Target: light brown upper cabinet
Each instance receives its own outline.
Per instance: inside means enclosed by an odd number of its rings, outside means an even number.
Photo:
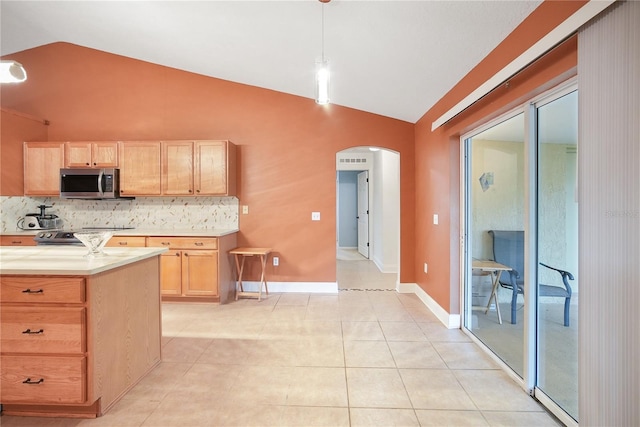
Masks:
[[[162,141],[162,193],[165,195],[194,195],[194,184],[193,180],[194,172],[194,145],[193,141]]]
[[[229,196],[236,196],[236,147],[232,142],[221,140],[213,140],[209,141],[162,141],[162,195]]]
[[[120,171],[120,192],[123,197],[149,196],[237,196],[236,173],[236,146],[227,140],[208,140],[182,141],[112,141],[30,142],[24,144],[24,195],[55,196],[59,195],[59,170],[65,167],[72,168],[87,168],[118,167]]]
[[[60,169],[64,167],[64,144],[60,142],[24,142],[24,194],[35,196],[59,196],[60,190]]]
[[[236,146],[232,143],[228,141],[196,141],[194,146],[195,158],[195,195],[206,195],[233,196],[237,195],[236,182]]]
[[[67,168],[97,168],[118,167],[118,142],[114,141],[107,141],[103,142],[65,142],[65,164]]]
[[[146,141],[140,142],[132,141],[120,142],[119,156],[120,178],[120,191],[122,196],[157,196],[161,195],[161,143],[158,141]]]

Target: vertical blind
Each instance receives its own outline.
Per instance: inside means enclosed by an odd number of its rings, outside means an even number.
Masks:
[[[578,145],[580,241],[579,270],[580,283],[579,346],[579,421],[581,425],[608,426],[640,425],[640,292],[640,1],[618,2],[581,28],[578,33],[579,141]]]

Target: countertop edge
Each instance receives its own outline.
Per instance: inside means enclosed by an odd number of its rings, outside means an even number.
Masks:
[[[164,236],[187,237],[221,237],[240,232],[238,229],[168,229],[164,230],[156,229],[137,229],[125,229],[111,230],[114,236]],[[8,231],[0,233],[0,236],[35,236],[38,232],[78,231],[83,231],[80,229],[70,230],[69,228],[64,230],[17,230],[13,232]]]
[[[135,248],[105,248],[106,258],[85,259],[86,248],[82,247],[39,246],[33,247],[1,247],[2,257],[0,261],[0,275],[31,275],[64,276],[68,275],[77,276],[91,276],[160,255],[169,250],[166,248],[153,247]],[[48,255],[47,266],[38,266],[37,262],[42,262],[43,255]],[[84,268],[70,267],[68,263],[84,263]],[[19,255],[20,259],[9,259]]]

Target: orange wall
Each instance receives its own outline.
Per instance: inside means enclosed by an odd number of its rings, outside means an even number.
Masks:
[[[416,236],[428,236],[428,238],[416,238],[416,268],[415,275],[416,283],[450,313],[460,314],[460,199],[460,136],[483,122],[504,112],[576,74],[577,58],[577,42],[574,36],[509,80],[509,84],[501,86],[438,129],[431,131],[431,123],[451,108],[581,7],[585,1],[560,2],[556,1],[545,1],[492,52],[427,112],[416,124],[416,213]],[[439,216],[439,225],[433,225],[433,216],[436,212]],[[429,265],[428,274],[423,273],[423,262]]]
[[[0,113],[0,195],[7,196],[20,196],[24,194],[24,181],[22,171],[22,149],[24,140],[40,140],[46,141],[48,137],[48,126],[44,120],[33,117],[17,112],[3,108]],[[19,167],[19,173],[16,173],[16,167]]]
[[[280,267],[269,267],[270,281],[334,282],[336,278],[335,264],[336,188],[335,156],[338,151],[358,145],[374,145],[399,151],[401,166],[401,281],[413,283],[414,192],[414,125],[409,123],[334,105],[324,107],[316,105],[313,100],[199,75],[65,43],[55,43],[7,56],[22,63],[30,74],[27,82],[17,85],[2,85],[2,106],[49,120],[49,140],[229,139],[239,146],[239,204],[249,206],[249,215],[240,215],[239,245],[273,247],[280,259]],[[22,159],[14,154],[12,173],[22,173]],[[321,211],[321,222],[311,221],[311,211]]]

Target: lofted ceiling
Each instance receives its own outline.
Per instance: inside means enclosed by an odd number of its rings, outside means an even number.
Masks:
[[[322,57],[322,14],[324,7],[324,55],[330,62],[332,73],[331,103],[414,123],[496,46],[540,4],[540,0],[440,1],[382,1],[334,0],[324,5],[317,0],[273,1],[60,1],[1,0],[0,5],[0,52],[2,56],[54,42],[66,42],[191,72],[309,98],[314,98],[314,62]]]

